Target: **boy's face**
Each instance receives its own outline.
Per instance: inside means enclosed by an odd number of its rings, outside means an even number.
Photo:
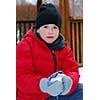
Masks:
[[[46,42],[50,44],[52,43],[58,38],[59,34],[59,27],[54,24],[48,24],[41,26],[37,31],[40,35],[42,39]]]

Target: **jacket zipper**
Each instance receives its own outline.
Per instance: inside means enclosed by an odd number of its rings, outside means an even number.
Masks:
[[[57,61],[56,56],[54,52],[54,50],[52,50],[52,54],[54,61],[54,72],[56,72],[57,65]]]
[[[56,72],[57,65],[57,61],[56,56],[54,52],[54,50],[50,51],[52,52],[52,54],[54,61],[54,72]],[[56,96],[56,99],[58,100],[58,96]]]

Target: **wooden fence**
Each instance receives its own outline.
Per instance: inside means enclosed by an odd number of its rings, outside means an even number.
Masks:
[[[30,29],[33,24],[34,26],[35,21],[31,20],[29,21],[16,21],[16,43],[18,43],[22,38],[26,32]]]
[[[83,19],[78,18],[74,18],[70,17],[70,42],[69,40],[70,44],[70,45],[72,49],[73,53],[75,57],[75,58],[79,64],[80,67],[84,66],[83,65]],[[16,24],[16,43],[18,43],[24,35],[29,29],[33,24],[34,26],[35,21],[17,21]]]
[[[75,58],[80,65],[78,66],[83,66],[83,19],[82,18],[72,17],[70,19],[70,43],[73,53],[75,57]]]

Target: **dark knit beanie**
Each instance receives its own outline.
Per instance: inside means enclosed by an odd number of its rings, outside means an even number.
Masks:
[[[36,26],[36,30],[40,28],[42,26],[46,24],[54,24],[58,26],[60,31],[62,24],[61,16],[60,13],[57,9],[53,4],[49,3],[50,4],[42,4],[39,9],[36,19],[36,24],[35,22]]]

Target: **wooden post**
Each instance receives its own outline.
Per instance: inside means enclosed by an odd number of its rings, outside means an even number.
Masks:
[[[61,31],[64,36],[65,36],[65,32],[66,34],[65,29],[65,23],[66,25],[65,20],[65,9],[64,4],[64,0],[60,0],[59,5],[60,10],[59,8],[62,18],[62,27]]]
[[[71,42],[70,37],[70,11],[69,0],[60,0],[60,10],[62,18],[62,32],[65,37],[66,41],[68,42],[69,46],[71,45],[70,40]]]
[[[66,31],[65,36],[67,41],[70,47],[71,45],[70,32],[70,9],[69,0],[64,0],[65,12],[65,23],[66,21],[65,29]]]

